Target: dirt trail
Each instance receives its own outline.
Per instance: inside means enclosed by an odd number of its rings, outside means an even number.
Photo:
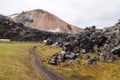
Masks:
[[[41,75],[42,74],[45,79],[46,80],[46,79],[49,80],[66,80],[64,79],[59,75],[55,73],[49,69],[43,64],[42,63],[40,59],[40,57],[37,52],[36,50],[37,46],[34,46],[29,49],[29,53],[33,55],[33,57],[31,61],[32,61],[32,66],[37,69],[37,70],[40,74]],[[38,76],[39,76],[39,75],[38,74]]]

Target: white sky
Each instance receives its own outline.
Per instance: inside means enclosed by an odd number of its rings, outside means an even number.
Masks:
[[[37,9],[42,9],[46,11],[50,12],[55,15],[59,17],[63,20],[73,25],[80,27],[88,27],[94,25],[96,25],[98,29],[99,28],[108,27],[112,25],[118,21],[119,18],[120,20],[120,0],[0,0],[0,14],[7,15],[9,15],[15,13],[19,13],[23,11]]]

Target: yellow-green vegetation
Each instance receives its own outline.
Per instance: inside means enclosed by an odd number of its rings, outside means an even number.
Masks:
[[[36,71],[31,66],[30,59],[31,55],[28,53],[28,49],[33,46],[38,46],[37,50],[39,53],[41,59],[43,63],[53,71],[61,75],[67,79],[65,80],[120,80],[120,58],[115,62],[112,63],[102,62],[97,61],[97,63],[93,65],[88,65],[83,62],[85,62],[82,58],[81,60],[82,55],[81,54],[77,60],[77,62],[71,65],[66,65],[68,64],[67,61],[62,63],[59,62],[58,65],[53,65],[47,64],[47,60],[50,55],[54,53],[60,53],[61,49],[62,48],[56,47],[47,46],[40,42],[0,42],[0,80],[43,80],[42,76],[39,75],[39,78],[37,74],[36,76]],[[94,53],[89,53],[90,56],[95,55]]]
[[[53,65],[47,64],[47,60],[50,55],[57,52],[60,53],[61,49],[62,48],[47,46],[40,46],[38,49],[39,52],[42,60],[44,64],[50,68],[55,72],[63,76],[68,80],[120,80],[120,59],[118,58],[119,59],[115,62],[112,62],[110,63],[97,61],[97,63],[93,65],[89,65],[84,63],[86,62],[82,59],[81,58],[82,54],[77,60],[77,63],[75,63],[71,65],[66,65],[68,64],[67,61],[62,63],[58,63],[58,65]],[[93,53],[89,53],[87,54],[91,56],[96,55],[97,57],[97,55]],[[62,66],[63,65],[65,66]]]
[[[30,46],[35,46],[35,45],[37,46],[42,44],[38,42],[39,43],[31,42],[0,42],[0,80],[42,80],[42,76],[41,79],[37,78],[33,68],[32,68],[30,64],[30,60],[29,60],[31,56],[30,55],[28,52],[28,48],[32,47]]]

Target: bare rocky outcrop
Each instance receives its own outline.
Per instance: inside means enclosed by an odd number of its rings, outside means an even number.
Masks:
[[[49,61],[50,64],[55,64],[57,63],[57,59],[59,59],[61,61],[65,61],[67,59],[72,60],[70,59],[75,60],[79,55],[79,54],[93,52],[98,53],[96,54],[100,57],[98,59],[94,56],[93,57],[87,56],[84,57],[85,61],[86,59],[86,64],[96,64],[96,61],[98,60],[102,61],[107,62],[113,62],[118,58],[116,57],[120,57],[120,20],[119,22],[114,25],[114,26],[106,28],[106,29],[97,30],[95,26],[90,27],[86,27],[83,32],[82,32],[78,34],[77,33],[73,40],[72,41],[70,40],[68,44],[65,45],[61,48],[63,48],[60,54],[61,56],[61,58],[59,58],[58,54],[52,54],[54,55],[50,56]]]

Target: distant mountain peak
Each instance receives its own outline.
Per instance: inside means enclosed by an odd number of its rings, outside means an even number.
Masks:
[[[29,11],[24,11],[21,13],[14,14],[9,16],[10,17],[16,22],[21,23],[22,23],[26,26],[36,29],[42,30],[45,31],[56,32],[69,33],[73,33],[71,34],[77,33],[81,31],[82,31],[82,29],[67,23],[56,16],[46,11],[40,9],[37,9]]]

